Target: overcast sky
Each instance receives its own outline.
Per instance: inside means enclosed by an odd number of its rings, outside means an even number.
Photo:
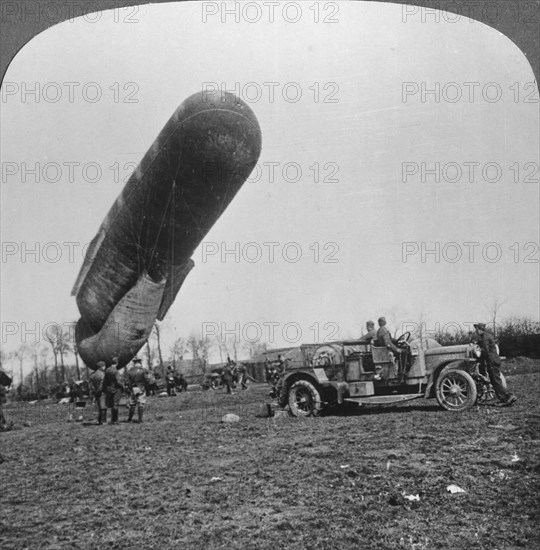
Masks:
[[[269,325],[275,323],[274,346],[294,341],[300,327],[302,342],[312,342],[319,322],[318,338],[358,336],[366,320],[386,314],[393,330],[402,322],[424,318],[430,328],[452,321],[460,324],[489,318],[487,308],[497,297],[505,302],[499,314],[538,317],[539,164],[539,123],[538,94],[531,69],[523,54],[508,38],[493,29],[463,17],[454,23],[404,13],[400,5],[375,3],[320,3],[318,17],[313,3],[301,3],[301,14],[277,8],[271,23],[266,5],[257,24],[223,15],[221,3],[143,5],[135,11],[103,12],[95,24],[81,19],[57,25],[36,37],[19,52],[7,71],[2,88],[2,299],[3,347],[11,350],[21,342],[20,326],[75,321],[79,316],[71,289],[82,263],[82,249],[93,237],[128,176],[178,105],[190,94],[224,83],[226,90],[238,90],[256,114],[262,130],[263,146],[258,168],[205,239],[204,245],[193,256],[195,265],[167,316],[172,335],[185,335],[207,323],[244,328],[252,338],[259,322],[262,340],[269,340]],[[439,92],[422,96],[422,90],[439,84]],[[39,259],[23,252],[39,245]],[[421,258],[422,247],[441,251]],[[240,247],[240,257],[220,251]],[[25,173],[38,163],[41,174]],[[38,85],[39,101],[28,91]],[[276,243],[272,262],[269,242]],[[242,14],[254,21],[256,11]]]

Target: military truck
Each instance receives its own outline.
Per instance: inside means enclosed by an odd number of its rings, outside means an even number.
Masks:
[[[273,391],[281,408],[287,408],[293,416],[318,416],[325,408],[348,403],[355,403],[359,405],[396,403],[421,398],[429,399],[435,398],[441,407],[449,411],[465,411],[480,402],[491,400],[495,394],[483,367],[480,348],[474,344],[442,346],[433,340],[410,340],[410,332],[398,337],[397,346],[404,351],[397,357],[385,347],[378,347],[356,340],[303,345],[286,353],[283,371]]]

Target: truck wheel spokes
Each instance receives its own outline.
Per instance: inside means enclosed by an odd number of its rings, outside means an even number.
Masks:
[[[477,392],[476,385],[472,377],[464,370],[450,366],[446,366],[441,372],[437,381],[436,391],[437,399],[440,405],[447,410],[454,411],[460,411],[465,410],[471,407],[475,404],[477,397]]]
[[[310,396],[304,388],[298,388],[296,394],[296,402],[299,408],[307,412],[311,410],[310,403],[311,405],[311,400]]]

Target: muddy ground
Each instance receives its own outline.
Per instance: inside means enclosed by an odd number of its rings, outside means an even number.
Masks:
[[[257,417],[269,388],[258,384],[229,397],[221,391],[192,392],[169,398],[150,398],[144,424],[95,425],[93,410],[75,410],[72,405],[25,405],[7,411],[18,427],[25,422],[30,426],[0,434],[0,547],[4,549],[127,549],[131,548],[234,549],[490,549],[537,548],[540,541],[539,503],[540,455],[540,360],[516,359],[505,363],[508,384],[520,399],[512,409],[483,405],[463,414],[442,411],[435,401],[418,400],[395,406],[371,406],[313,419],[271,418]],[[233,425],[220,422],[223,414],[236,412],[242,419]],[[452,484],[465,491],[452,494],[446,489]],[[121,420],[126,418],[127,410],[121,409]]]

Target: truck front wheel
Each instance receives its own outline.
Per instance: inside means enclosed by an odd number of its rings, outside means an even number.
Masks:
[[[303,416],[317,416],[322,412],[323,404],[319,391],[311,382],[302,379],[292,383],[288,391],[288,402],[291,414],[296,417]]]
[[[450,366],[443,368],[438,378],[436,386],[436,395],[439,405],[445,409],[451,411],[463,411],[469,409],[476,403],[477,397],[477,392],[476,385],[472,377],[466,371]]]

